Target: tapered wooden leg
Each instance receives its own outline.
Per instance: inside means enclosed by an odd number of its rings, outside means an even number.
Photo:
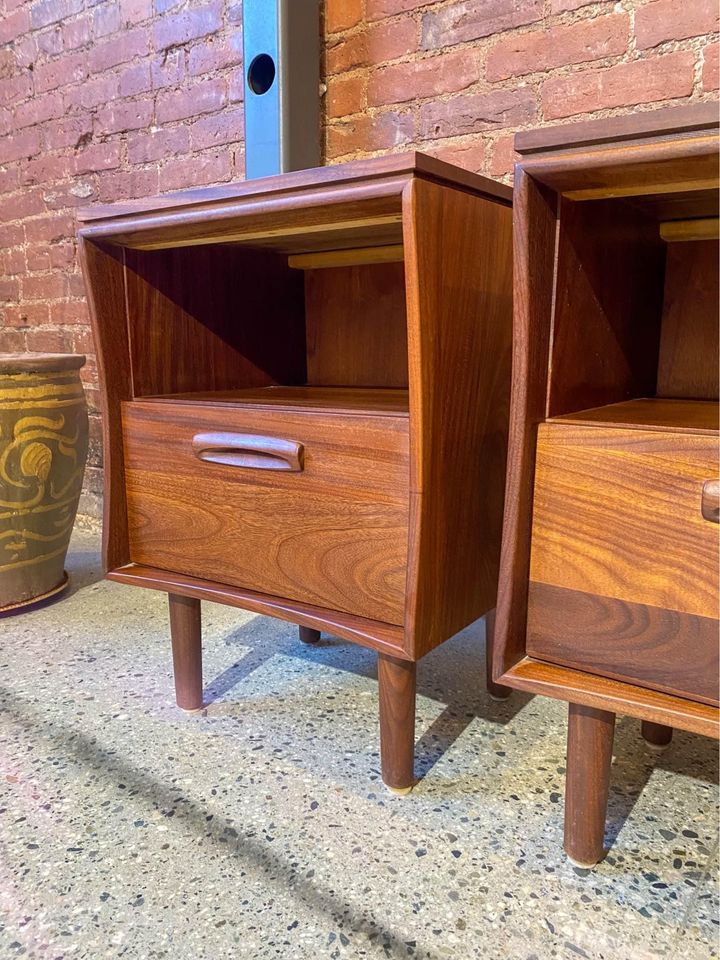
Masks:
[[[382,779],[393,792],[408,793],[414,784],[415,708],[416,690],[416,663],[402,660],[383,654],[378,654],[379,701]]]
[[[200,709],[203,705],[202,690],[201,614],[201,605],[198,599],[169,594],[169,608],[176,700],[178,706],[186,710]]]
[[[653,749],[662,750],[671,742],[673,734],[673,728],[668,726],[649,721],[642,721],[641,728],[641,734],[644,739]]]
[[[507,699],[512,694],[512,689],[506,686],[496,683],[493,679],[494,642],[495,620],[495,610],[494,608],[485,614],[486,650],[486,684],[488,692],[491,698],[499,701]]]
[[[604,838],[615,720],[615,714],[590,707],[569,703],[565,813],[565,849],[568,856],[578,866],[591,867],[604,857]]]
[[[320,640],[321,632],[315,629],[301,625],[299,628],[299,636],[301,641],[306,644],[311,644],[316,643]]]

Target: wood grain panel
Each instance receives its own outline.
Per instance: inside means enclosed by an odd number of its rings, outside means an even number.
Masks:
[[[342,414],[348,412],[371,413],[375,415],[388,415],[409,414],[408,389],[332,387],[306,385],[293,387],[281,385],[272,385],[267,387],[220,391],[204,391],[181,394],[171,394],[148,398],[157,403],[174,403],[180,400],[188,400],[194,403],[216,405],[220,403],[230,403],[234,405],[247,405],[254,409],[275,409],[280,406]]]
[[[408,388],[407,334],[404,269],[402,262],[306,270],[305,275],[305,293],[307,337],[307,378],[308,384]]]
[[[390,623],[402,623],[407,549],[408,417],[311,414],[286,410],[258,411],[177,403],[157,405],[150,401],[124,404],[123,414],[131,553],[134,562],[350,613]],[[192,451],[193,435],[214,431],[258,434],[298,441],[304,445],[304,470],[299,473],[251,469],[199,461]]]
[[[717,707],[627,683],[526,657],[518,662],[499,678],[501,682],[513,688],[610,711],[622,715],[632,716],[716,738],[720,737],[720,715]]]
[[[410,390],[411,468],[411,532],[408,581],[408,637],[419,657],[495,605],[501,532],[509,398],[512,312],[511,211],[505,207],[424,181],[413,181],[404,198]]]
[[[502,542],[495,627],[493,676],[495,681],[524,655],[528,574],[537,424],[545,415],[553,286],[557,199],[552,193],[533,181],[518,167],[516,171],[513,216],[513,296],[514,300],[510,421]]]
[[[643,398],[636,400],[623,402],[585,410],[555,418],[557,423],[571,421],[577,424],[600,424],[640,428],[642,429],[716,436],[720,427],[720,409],[717,402],[711,401],[656,398]]]
[[[703,617],[532,582],[529,590],[527,650],[529,656],[675,694],[717,704],[720,671],[717,618]]]
[[[665,251],[655,223],[636,210],[612,200],[589,204],[563,200],[561,206],[550,369],[552,373],[548,394],[547,415],[553,416],[655,393]]]
[[[129,564],[107,573],[107,579],[124,584],[169,592],[176,595],[225,604],[327,632],[333,635],[401,658],[408,658],[403,649],[404,631],[401,626],[374,621],[298,601],[288,600],[138,564]]]
[[[103,566],[105,571],[126,563],[130,560],[128,537],[127,510],[124,483],[124,467],[120,404],[132,396],[132,383],[126,313],[124,251],[80,239],[78,246],[79,258],[85,284],[97,359],[102,400],[103,462],[103,480],[104,484],[102,550]]]
[[[719,395],[719,374],[720,360],[718,310],[720,291],[718,263],[720,256],[720,241],[704,240],[670,245],[667,250],[665,289],[658,373],[657,392],[660,396],[717,400]]]
[[[134,396],[265,385],[271,383],[299,384],[305,381],[305,331],[302,274],[292,270],[284,257],[235,247],[210,245],[202,248],[153,251],[126,251],[127,273],[127,306]]]
[[[717,617],[719,592],[717,563],[720,527],[703,519],[701,513],[702,483],[718,475],[717,438],[555,422],[541,425],[538,436],[530,580],[705,617]]]

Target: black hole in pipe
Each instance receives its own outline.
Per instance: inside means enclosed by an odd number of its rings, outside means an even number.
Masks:
[[[260,54],[255,57],[250,64],[247,77],[250,89],[256,94],[261,95],[267,92],[274,82],[276,71],[274,62],[271,56],[267,54]]]

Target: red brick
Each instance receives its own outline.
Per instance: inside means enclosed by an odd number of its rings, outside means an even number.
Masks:
[[[150,18],[153,13],[153,7],[152,0],[120,0],[120,8],[122,21],[124,24],[133,25],[144,21]]]
[[[367,83],[367,72],[358,73],[328,78],[326,88],[325,109],[327,117],[332,118],[347,116],[360,112],[364,109]]]
[[[85,142],[92,132],[92,116],[88,114],[79,114],[46,123],[43,128],[44,142],[47,149],[53,150],[65,147],[74,147]]]
[[[18,75],[0,79],[0,103],[6,106],[17,100],[21,100],[29,97],[32,93],[33,86],[30,73],[26,71]]]
[[[450,144],[431,149],[431,154],[437,158],[475,172],[481,172],[484,168],[485,163],[486,147],[484,139],[478,138],[469,143]]]
[[[153,103],[149,97],[135,100],[117,101],[97,110],[95,122],[97,131],[101,136],[113,133],[129,131],[145,128],[152,122],[154,110]]]
[[[71,165],[69,157],[65,155],[50,155],[46,154],[25,164],[22,173],[22,182],[26,184],[40,183],[41,184],[70,177]]]
[[[96,188],[87,181],[77,180],[72,183],[53,187],[44,196],[46,205],[48,210],[65,210],[72,207],[86,206],[96,198]],[[48,266],[44,269],[49,269],[55,265],[55,259],[52,254],[55,244],[48,248]]]
[[[514,165],[518,158],[518,154],[514,152],[514,134],[500,137],[492,144],[490,151],[490,160],[488,168],[488,173],[493,177],[505,177],[512,173]]]
[[[21,275],[26,272],[27,268],[26,256],[24,248],[17,247],[9,250],[6,246],[0,255],[0,273],[7,276]],[[0,227],[0,238],[4,232],[2,227]],[[0,239],[0,248],[3,242]]]
[[[0,302],[6,303],[13,302],[18,302],[20,297],[20,282],[18,278],[0,277]]]
[[[326,0],[325,9],[325,27],[328,34],[347,30],[357,25],[363,19],[364,5],[364,0]]]
[[[174,159],[163,168],[161,178],[163,192],[190,186],[220,182],[229,180],[231,175],[229,151],[224,149],[209,153],[200,153],[187,157]]]
[[[91,18],[88,16],[84,16],[62,24],[63,42],[65,50],[73,50],[88,44],[91,38]]]
[[[153,25],[153,36],[155,48],[161,50],[170,46],[182,44],[215,32],[220,29],[222,21],[221,16],[221,2],[216,1],[201,8],[191,9],[173,16],[163,16],[158,18]]]
[[[159,192],[159,172],[157,168],[147,170],[135,168],[128,171],[123,170],[106,174],[100,179],[98,199],[104,201],[138,198],[146,196],[151,196]]]
[[[119,82],[119,89],[121,97],[131,97],[149,91],[152,85],[150,66],[149,62],[145,61],[126,68],[120,73]]]
[[[373,24],[366,29],[350,36],[341,38],[329,46],[326,52],[327,70],[329,74],[338,74],[362,65],[374,65],[398,58],[413,52],[417,49],[417,24],[407,17],[388,24]]]
[[[51,305],[50,314],[52,321],[60,326],[69,326],[77,324],[86,325],[89,320],[89,316],[85,300],[65,300]]]
[[[9,223],[0,221],[0,250],[4,252],[11,248],[21,246],[25,241],[25,232],[22,224],[16,223]]]
[[[649,103],[688,96],[692,93],[695,56],[691,51],[679,51],[668,55],[624,63],[603,69],[590,70],[547,80],[542,86],[542,107],[546,119],[556,119],[614,107]]]
[[[717,0],[653,0],[637,8],[635,14],[635,30],[638,50],[652,47],[669,40],[679,40],[711,33],[717,31],[720,24],[720,11]]]
[[[80,272],[75,272],[67,275],[69,296],[82,300],[85,296],[85,289],[83,277]]]
[[[396,148],[408,144],[413,139],[414,125],[412,114],[390,111],[373,115],[363,114],[352,120],[331,125],[327,130],[328,155],[332,158],[358,153]]]
[[[534,119],[536,111],[534,92],[529,88],[500,89],[480,94],[458,96],[444,102],[429,102],[420,108],[420,134],[423,139],[433,139],[468,134],[498,128],[514,127],[526,124]]]
[[[34,69],[35,65],[39,59],[39,55],[36,37],[30,33],[15,40],[12,44],[11,50],[7,47],[5,51],[0,51],[0,58],[4,53],[13,56],[18,68]]]
[[[542,18],[544,5],[542,0],[466,0],[442,7],[423,16],[422,45],[425,49],[444,47],[493,35],[509,29],[535,22]]]
[[[14,121],[12,111],[0,108],[0,135],[4,136],[5,135],[11,133],[14,128]]]
[[[50,264],[53,269],[64,268],[74,263],[75,257],[75,243],[71,240],[65,243],[59,242],[54,243],[45,248],[49,250],[50,256]]]
[[[30,6],[30,18],[33,29],[42,27],[62,20],[80,12],[83,6],[83,0],[36,0]]]
[[[67,296],[67,280],[61,273],[53,273],[45,276],[41,276],[30,274],[22,278],[22,293],[23,301],[42,301],[60,299]]]
[[[486,77],[491,82],[541,71],[545,71],[567,64],[577,64],[624,53],[627,48],[630,25],[629,17],[625,14],[614,14],[609,16],[583,20],[569,24],[563,24],[541,30],[512,35],[506,39],[502,39],[489,51],[486,67]]]
[[[228,38],[210,37],[190,47],[187,53],[187,63],[188,71],[191,76],[201,75],[220,70],[242,63],[243,50],[241,33],[237,32]]]
[[[15,353],[25,352],[26,348],[26,335],[23,331],[12,329],[4,329],[0,328],[0,352]]]
[[[20,328],[24,328],[37,326],[48,323],[50,314],[49,307],[46,303],[37,303],[34,302],[8,306],[3,310],[3,320],[6,325]]]
[[[720,85],[720,43],[714,43],[703,48],[703,56],[702,84],[704,90],[717,90]]]
[[[41,190],[24,188],[21,192],[4,196],[2,203],[2,215],[4,219],[9,221],[20,220],[43,213],[45,209]]]
[[[149,43],[147,32],[143,27],[128,31],[124,31],[101,43],[91,46],[88,56],[89,69],[91,73],[101,72],[119,64],[127,62],[138,56],[143,56],[149,52]]]
[[[60,93],[54,92],[41,97],[31,99],[17,106],[14,112],[14,118],[15,128],[18,129],[40,123],[63,115],[64,109],[63,97]]]
[[[226,97],[225,81],[213,78],[193,84],[190,88],[164,92],[158,95],[156,105],[156,117],[159,124],[187,118],[217,111],[224,105]]]
[[[74,173],[77,175],[117,168],[121,162],[121,146],[119,142],[100,142],[92,143],[82,150],[77,152],[74,158]]]
[[[74,234],[74,223],[71,216],[54,214],[38,218],[29,219],[25,221],[25,233],[28,241],[54,241],[63,240]]]
[[[96,7],[93,12],[92,19],[92,31],[95,38],[102,38],[119,30],[122,24],[119,5],[116,3],[105,3]]]
[[[20,182],[19,169],[15,166],[4,167],[0,166],[0,193],[4,194],[15,190],[19,186]]]
[[[233,110],[227,109],[217,114],[194,121],[190,127],[190,146],[192,151],[200,150],[230,143],[241,142],[244,136],[243,119],[243,110],[237,108]]]
[[[40,272],[52,269],[52,264],[50,255],[51,245],[43,243],[43,244],[25,245],[26,263],[26,270]]]
[[[170,86],[175,86],[183,82],[186,73],[184,49],[166,51],[153,59],[151,63],[151,76],[154,90]]]
[[[0,18],[0,44],[10,43],[25,34],[30,29],[30,17],[27,9],[22,8],[11,14],[6,14]]]
[[[26,348],[31,351],[46,352],[56,352],[60,353],[69,352],[71,345],[71,338],[63,331],[51,329],[29,329],[26,334]]]
[[[473,84],[478,78],[477,52],[472,51],[454,52],[379,68],[371,72],[368,88],[368,102],[370,106],[376,106],[438,96],[459,91]]]
[[[596,2],[598,0],[550,0],[550,14],[552,15],[575,10]]]
[[[63,41],[62,32],[59,26],[54,27],[36,34],[35,39],[39,53],[51,56],[61,53],[64,47]]]
[[[366,0],[366,16],[368,20],[373,20],[396,15],[397,14],[416,10],[429,4],[437,2],[437,0]]]
[[[187,126],[153,129],[137,134],[128,139],[128,159],[131,164],[154,162],[172,156],[189,152],[190,134]]]
[[[68,108],[92,108],[102,104],[107,104],[117,97],[119,93],[119,78],[115,75],[106,76],[102,74],[96,77],[89,78],[81,84],[67,88],[63,92],[65,103]]]
[[[40,136],[37,128],[30,128],[20,133],[0,138],[0,163],[3,163],[35,156],[40,151]]]
[[[87,75],[87,63],[88,59],[83,53],[75,53],[58,58],[36,67],[33,74],[35,91],[36,94],[83,80]]]

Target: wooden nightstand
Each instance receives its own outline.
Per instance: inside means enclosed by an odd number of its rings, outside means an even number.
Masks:
[[[569,701],[565,846],[574,862],[593,865],[602,855],[615,713],[641,717],[645,739],[657,745],[669,742],[672,727],[718,736],[718,128],[716,103],[518,134],[515,147],[522,156],[515,179],[515,304],[511,431],[497,620],[495,679],[505,684]]]
[[[408,789],[412,782],[416,660],[496,605],[508,413],[511,327],[511,190],[423,155],[408,154],[92,209],[83,215],[80,242],[104,394],[105,488],[104,563],[111,580],[168,591],[178,704],[189,709],[201,707],[200,599],[222,602],[298,623],[305,641],[316,640],[320,629],[378,650],[383,779],[393,788]]]

